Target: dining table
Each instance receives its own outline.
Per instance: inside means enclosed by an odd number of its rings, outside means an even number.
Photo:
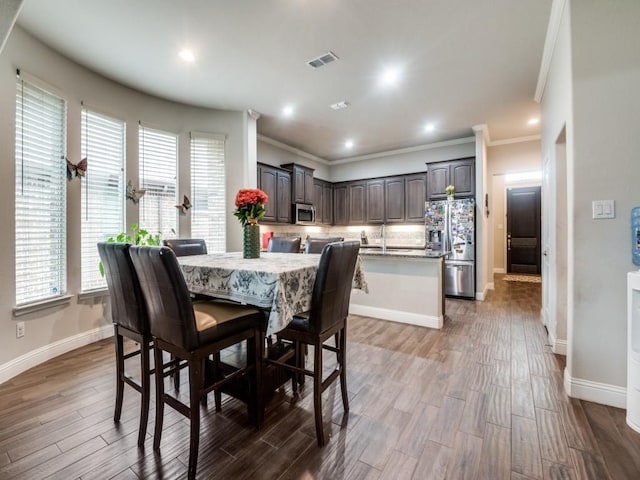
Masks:
[[[191,293],[202,294],[254,306],[269,311],[266,332],[267,337],[283,329],[296,315],[310,310],[314,285],[320,261],[321,254],[280,253],[268,252],[261,253],[259,258],[243,258],[242,252],[230,252],[177,257],[187,285]],[[367,286],[361,262],[358,256],[352,287],[367,292]]]

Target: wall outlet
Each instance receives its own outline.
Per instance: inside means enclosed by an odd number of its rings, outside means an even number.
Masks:
[[[25,323],[22,321],[16,323],[16,338],[20,338],[24,337],[25,331]]]

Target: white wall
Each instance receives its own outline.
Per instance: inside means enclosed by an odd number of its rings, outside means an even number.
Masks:
[[[566,3],[542,102],[542,156],[556,161],[556,155],[566,155],[567,233],[567,328],[568,346],[565,385],[571,396],[624,407],[624,387],[626,383],[626,272],[634,268],[630,255],[629,215],[631,207],[638,205],[637,184],[640,177],[640,163],[637,158],[640,146],[637,128],[640,123],[640,60],[638,20],[640,16],[640,2],[633,0],[603,2],[582,0]],[[612,220],[592,220],[591,201],[612,198],[616,203],[616,218]],[[557,152],[556,142],[566,126],[566,151]],[[556,213],[545,224],[552,236]],[[552,177],[545,187],[556,188],[555,170]],[[557,261],[553,247],[550,252],[552,267]],[[550,305],[548,311],[555,312],[555,305]]]
[[[4,247],[0,262],[3,284],[0,294],[0,375],[7,362],[21,358],[32,351],[106,325],[104,297],[79,301],[75,296],[69,305],[47,309],[19,319],[26,320],[25,338],[16,339],[14,318],[12,314],[15,293],[14,274],[14,217],[15,169],[14,165],[16,68],[53,86],[68,101],[68,155],[71,159],[80,157],[80,100],[86,105],[125,120],[127,124],[127,179],[132,179],[137,185],[138,121],[179,134],[180,171],[179,176],[180,194],[188,193],[189,131],[196,131],[226,134],[226,186],[227,208],[231,214],[235,194],[250,174],[247,169],[248,141],[244,136],[248,131],[246,115],[241,112],[220,111],[182,105],[155,98],[118,85],[83,68],[54,52],[16,26],[0,56],[0,166],[2,173],[0,180],[0,221],[3,227],[0,233],[0,242]],[[68,182],[68,293],[78,294],[80,287],[80,181]],[[241,229],[236,219],[229,214],[227,247],[239,251],[241,244]],[[137,220],[137,208],[127,201],[127,225]],[[179,234],[189,235],[188,217],[182,217]]]
[[[314,161],[285,149],[258,139],[257,144],[257,162],[279,167],[284,164],[294,163],[314,169],[314,177],[325,180],[329,180],[330,176],[329,171],[329,166],[320,162]]]
[[[405,151],[382,153],[374,157],[370,155],[361,157],[361,161],[348,160],[338,161],[331,165],[330,181],[336,182],[410,173],[425,172],[427,163],[454,159],[475,156],[475,139],[472,137],[465,139],[450,145],[445,142],[430,145],[426,148],[413,151]]]

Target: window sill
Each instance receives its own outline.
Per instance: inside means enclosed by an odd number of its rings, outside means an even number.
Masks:
[[[62,305],[69,304],[74,295],[63,295],[63,296],[52,298],[54,299],[49,299],[38,302],[35,302],[18,306],[14,306],[13,311],[13,316],[18,317],[30,314],[31,313],[50,308]]]
[[[109,292],[107,288],[102,288],[104,289],[88,290],[77,294],[78,299],[79,303],[81,301],[90,299],[98,297],[104,297],[109,296]]]

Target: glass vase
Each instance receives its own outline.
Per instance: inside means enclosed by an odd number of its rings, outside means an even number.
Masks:
[[[258,223],[246,223],[243,228],[243,258],[259,258],[261,246],[260,243],[260,229]]]

